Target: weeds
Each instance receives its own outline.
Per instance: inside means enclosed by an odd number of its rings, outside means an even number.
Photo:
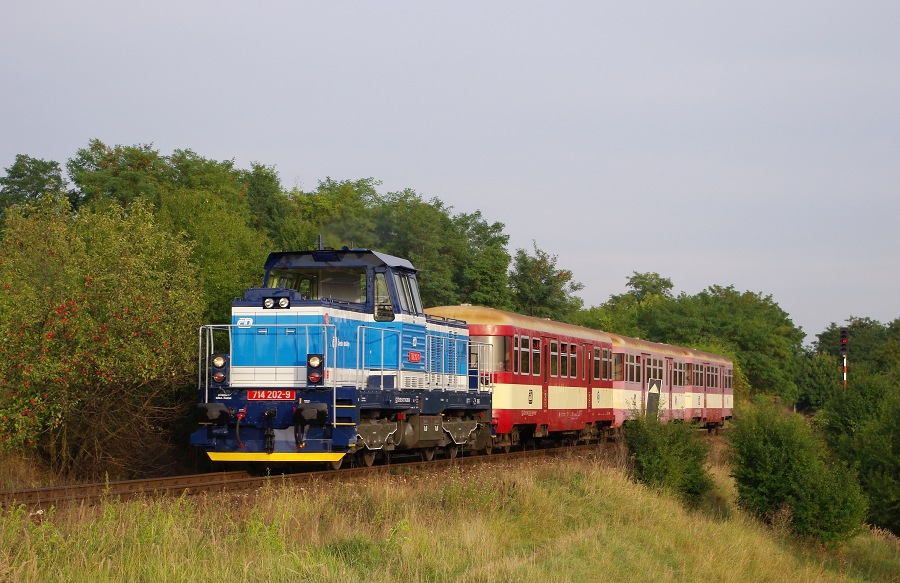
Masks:
[[[523,464],[486,464],[475,469],[402,473],[346,484],[324,483],[313,486],[271,485],[251,493],[211,495],[172,500],[109,501],[99,508],[69,508],[50,513],[39,523],[20,508],[5,511],[0,518],[0,581],[289,581],[540,581],[629,580],[644,581],[708,579],[712,573],[717,581],[834,581],[859,579],[891,581],[899,549],[885,537],[870,533],[850,541],[842,558],[791,543],[738,511],[732,485],[725,469],[712,472],[713,487],[726,511],[707,514],[688,511],[666,493],[630,483],[625,473],[606,467],[603,461],[557,459]]]

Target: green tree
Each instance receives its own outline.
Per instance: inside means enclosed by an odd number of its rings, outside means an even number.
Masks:
[[[283,190],[277,173],[274,167],[269,167],[256,163],[252,163],[250,171],[242,171],[242,180],[247,184],[246,195],[252,218],[252,225],[255,229],[264,233],[280,248],[284,250],[281,239],[281,232],[290,210],[290,201]]]
[[[12,207],[6,220],[0,268],[0,385],[7,389],[0,397],[0,448],[35,447],[58,473],[97,479],[106,473],[113,477],[128,477],[153,464],[166,447],[165,424],[186,414],[178,399],[181,389],[195,378],[196,333],[201,307],[195,270],[189,261],[190,245],[160,229],[147,207],[135,203],[126,210],[110,206],[101,213],[71,212],[65,199],[47,197],[28,207]]]
[[[800,373],[798,382],[799,396],[797,404],[801,409],[816,410],[820,408],[841,390],[842,385],[841,364],[835,356],[827,353],[808,352],[801,357],[800,366]]]
[[[0,178],[0,218],[1,220],[5,209],[12,205],[32,201],[46,194],[57,194],[63,191],[66,185],[59,163],[52,161],[47,161],[19,154],[12,165],[5,169],[6,175]]]
[[[389,193],[379,198],[372,211],[376,246],[390,254],[407,258],[421,272],[418,279],[423,302],[426,307],[459,303],[460,298],[455,276],[460,266],[460,260],[467,243],[456,230],[448,208],[436,198],[426,201],[412,189],[399,192]]]
[[[574,295],[583,288],[583,284],[574,281],[573,273],[569,270],[556,268],[557,256],[552,256],[541,250],[534,244],[534,256],[521,249],[517,249],[509,279],[512,295],[511,300],[513,311],[532,316],[562,321],[570,321],[583,304],[581,299]]]
[[[68,173],[75,185],[69,196],[75,209],[86,204],[115,202],[125,207],[142,197],[155,204],[159,200],[160,184],[166,180],[170,170],[167,160],[149,145],[119,146],[109,147],[99,140],[93,139],[89,143],[87,148],[79,149],[76,154],[67,164]]]
[[[455,274],[455,278],[460,300],[466,303],[508,310],[510,302],[510,293],[508,275],[511,259],[507,250],[508,236],[503,231],[505,226],[499,222],[488,224],[479,210],[472,214],[461,213],[452,218],[455,229],[465,241]]]
[[[248,213],[245,206],[229,205],[226,199],[202,188],[167,188],[161,190],[157,213],[158,221],[172,232],[183,233],[194,243],[190,261],[198,267],[192,277],[201,283],[203,292],[197,299],[205,307],[203,318],[205,322],[224,323],[230,321],[230,311],[233,298],[242,296],[245,288],[261,285],[264,262],[271,249],[271,244],[264,235],[248,225]]]
[[[316,248],[319,235],[323,237],[323,245],[339,248],[345,245],[377,249],[371,210],[379,197],[376,189],[379,183],[371,178],[357,180],[336,181],[329,177],[319,183],[315,191],[307,193],[295,189],[288,194],[288,205],[287,218],[282,225],[277,238],[284,250],[303,250]]]
[[[633,272],[633,275],[628,278],[627,287],[631,288],[628,293],[634,297],[639,301],[643,301],[651,297],[658,296],[668,299],[673,299],[672,292],[673,286],[672,281],[668,278],[661,277],[659,274],[650,272],[646,273]]]
[[[892,336],[890,328],[870,318],[850,317],[846,322],[849,332],[850,359],[854,362],[868,362],[878,355],[879,349],[885,345]],[[816,335],[814,346],[817,352],[828,353],[840,358],[839,349],[840,326],[832,322],[824,331]],[[900,341],[900,337],[893,337],[894,341]]]
[[[680,295],[674,302],[661,302],[653,312],[653,318],[646,318],[642,322],[647,327],[647,339],[688,346],[707,343],[712,339],[731,347],[753,390],[766,394],[779,395],[785,402],[794,403],[800,394],[796,382],[804,333],[793,324],[788,315],[768,296],[748,291],[740,292],[732,287],[711,286],[695,296]]]
[[[670,279],[662,277],[656,273],[635,273],[627,279],[628,292],[621,294],[613,295],[603,305],[580,311],[573,319],[573,323],[622,335],[644,338],[649,338],[648,322],[653,322],[658,306],[674,301],[671,292],[673,285]]]

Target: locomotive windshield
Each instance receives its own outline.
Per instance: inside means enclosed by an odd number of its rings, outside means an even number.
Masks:
[[[314,300],[327,299],[352,303],[365,303],[367,298],[366,268],[312,268],[281,270],[271,270],[265,283],[267,288],[292,289],[300,293],[304,299]]]

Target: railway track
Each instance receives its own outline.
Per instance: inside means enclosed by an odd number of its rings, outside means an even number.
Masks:
[[[346,480],[396,471],[400,468],[411,469],[437,468],[492,462],[596,452],[603,444],[585,445],[543,449],[530,449],[490,455],[466,455],[451,459],[435,459],[431,461],[412,460],[368,467],[351,467],[339,470],[308,471],[296,473],[260,476],[241,471],[232,471],[94,484],[29,489],[14,491],[0,492],[0,508],[6,509],[21,506],[32,512],[48,508],[74,504],[95,505],[107,500],[120,501],[149,496],[177,496],[257,488],[276,480],[282,483],[305,483],[317,480]]]

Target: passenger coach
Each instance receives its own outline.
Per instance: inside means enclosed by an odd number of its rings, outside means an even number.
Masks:
[[[596,330],[483,307],[464,305],[427,309],[429,314],[468,322],[471,340],[493,347],[493,424],[495,431],[494,445],[505,449],[534,438],[561,436],[575,441],[612,435],[635,410],[655,412],[664,420],[694,421],[710,428],[718,427],[731,417],[733,402],[733,366],[730,360],[713,354],[611,334]]]

